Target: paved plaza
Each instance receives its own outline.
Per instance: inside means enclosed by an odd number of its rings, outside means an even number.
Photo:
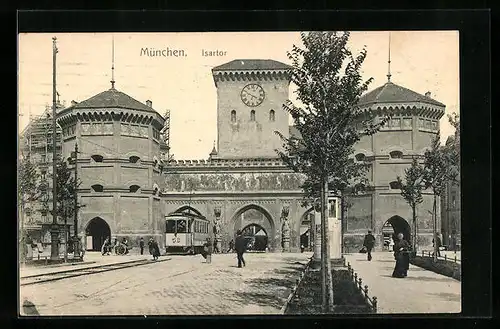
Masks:
[[[294,254],[264,253],[249,253],[245,255],[247,266],[243,268],[236,268],[236,254],[213,255],[212,264],[206,264],[201,256],[163,256],[160,260],[166,258],[171,260],[140,266],[28,286],[22,286],[20,290],[20,303],[32,303],[39,315],[203,315],[262,314],[280,314],[293,285],[310,257],[311,253]],[[93,257],[108,263],[115,262],[111,257]],[[142,256],[131,256],[130,260],[139,258]],[[122,256],[121,260],[125,262],[127,256]]]
[[[461,313],[461,282],[449,277],[411,265],[408,272],[408,277],[401,279],[391,277],[395,262],[393,252],[372,252],[373,258],[370,262],[366,260],[366,254],[348,254],[344,256],[354,269],[362,279],[363,283],[369,286],[369,295],[378,297],[378,313]]]

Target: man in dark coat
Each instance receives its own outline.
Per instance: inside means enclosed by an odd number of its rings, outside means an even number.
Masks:
[[[153,256],[153,260],[157,260],[160,255],[158,243],[152,238],[151,237],[148,243],[149,249],[150,254]]]
[[[229,249],[228,247],[227,253],[233,252],[234,250],[234,240],[232,239],[229,243]]]
[[[367,253],[367,260],[371,262],[372,258],[371,252],[374,246],[375,242],[375,238],[372,234],[371,230],[368,230],[368,234],[365,235],[363,245],[366,249]]]
[[[143,255],[144,249],[144,241],[142,237],[141,236],[139,243],[140,250],[140,254]]]
[[[235,241],[235,249],[237,254],[238,264],[238,268],[242,268],[241,267],[246,265],[244,260],[243,255],[246,250],[247,244],[246,246],[246,241],[242,234],[241,230],[237,230],[237,235]]]

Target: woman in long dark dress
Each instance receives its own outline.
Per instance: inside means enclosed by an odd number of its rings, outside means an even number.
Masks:
[[[396,240],[393,248],[396,261],[395,267],[391,277],[403,278],[407,276],[407,272],[409,267],[409,250],[410,246],[408,242],[404,238],[403,234],[399,233]]]

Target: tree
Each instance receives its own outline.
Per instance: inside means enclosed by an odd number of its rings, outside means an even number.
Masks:
[[[292,62],[291,80],[297,87],[297,100],[304,105],[296,106],[289,100],[282,106],[291,116],[300,135],[287,137],[277,131],[283,142],[283,150],[277,152],[286,165],[294,171],[305,175],[305,181],[302,187],[306,202],[317,198],[321,200],[322,267],[323,281],[323,306],[325,312],[331,311],[333,306],[333,288],[332,283],[328,228],[328,217],[326,213],[326,199],[328,190],[337,195],[352,187],[354,191],[361,190],[367,182],[366,175],[368,164],[353,160],[354,146],[362,136],[374,133],[386,120],[375,123],[372,116],[357,110],[357,105],[360,97],[366,90],[372,79],[362,82],[360,70],[367,53],[364,48],[355,58],[347,46],[350,33],[326,32],[300,33],[304,49],[294,45],[288,56]],[[356,124],[361,124],[364,130],[358,130]]]
[[[25,215],[26,206],[32,202],[36,201],[39,196],[38,181],[39,175],[36,169],[36,166],[31,162],[30,155],[26,155],[28,156],[23,156],[19,163],[18,174],[18,200],[20,208],[20,225],[21,223],[20,231],[21,254],[24,259],[24,244],[25,236],[24,227]]]
[[[432,209],[433,225],[434,253],[434,261],[437,261],[437,256],[438,246],[436,242],[437,240],[437,197],[440,197],[445,190],[447,182],[451,181],[456,183],[458,174],[458,153],[455,147],[441,147],[440,138],[440,133],[438,132],[432,141],[431,149],[426,151],[424,155],[424,184],[426,189],[431,187],[433,194],[433,211]]]
[[[400,176],[397,177],[398,184],[401,190],[401,195],[410,206],[412,210],[413,226],[413,242],[412,240],[413,251],[416,252],[417,242],[417,216],[416,211],[417,205],[423,202],[422,191],[425,187],[424,182],[424,171],[423,167],[419,164],[417,158],[414,156],[411,167],[405,169],[404,183]]]

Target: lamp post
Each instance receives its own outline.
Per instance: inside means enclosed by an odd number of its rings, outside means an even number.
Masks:
[[[53,218],[51,230],[51,261],[59,261],[59,229],[57,221],[57,141],[56,112],[57,101],[56,97],[57,95],[56,86],[56,55],[58,51],[57,49],[56,42],[57,38],[53,36],[53,96],[52,119],[53,131],[52,129],[53,158],[52,156],[53,168],[53,176],[52,197],[53,201],[52,214]]]

